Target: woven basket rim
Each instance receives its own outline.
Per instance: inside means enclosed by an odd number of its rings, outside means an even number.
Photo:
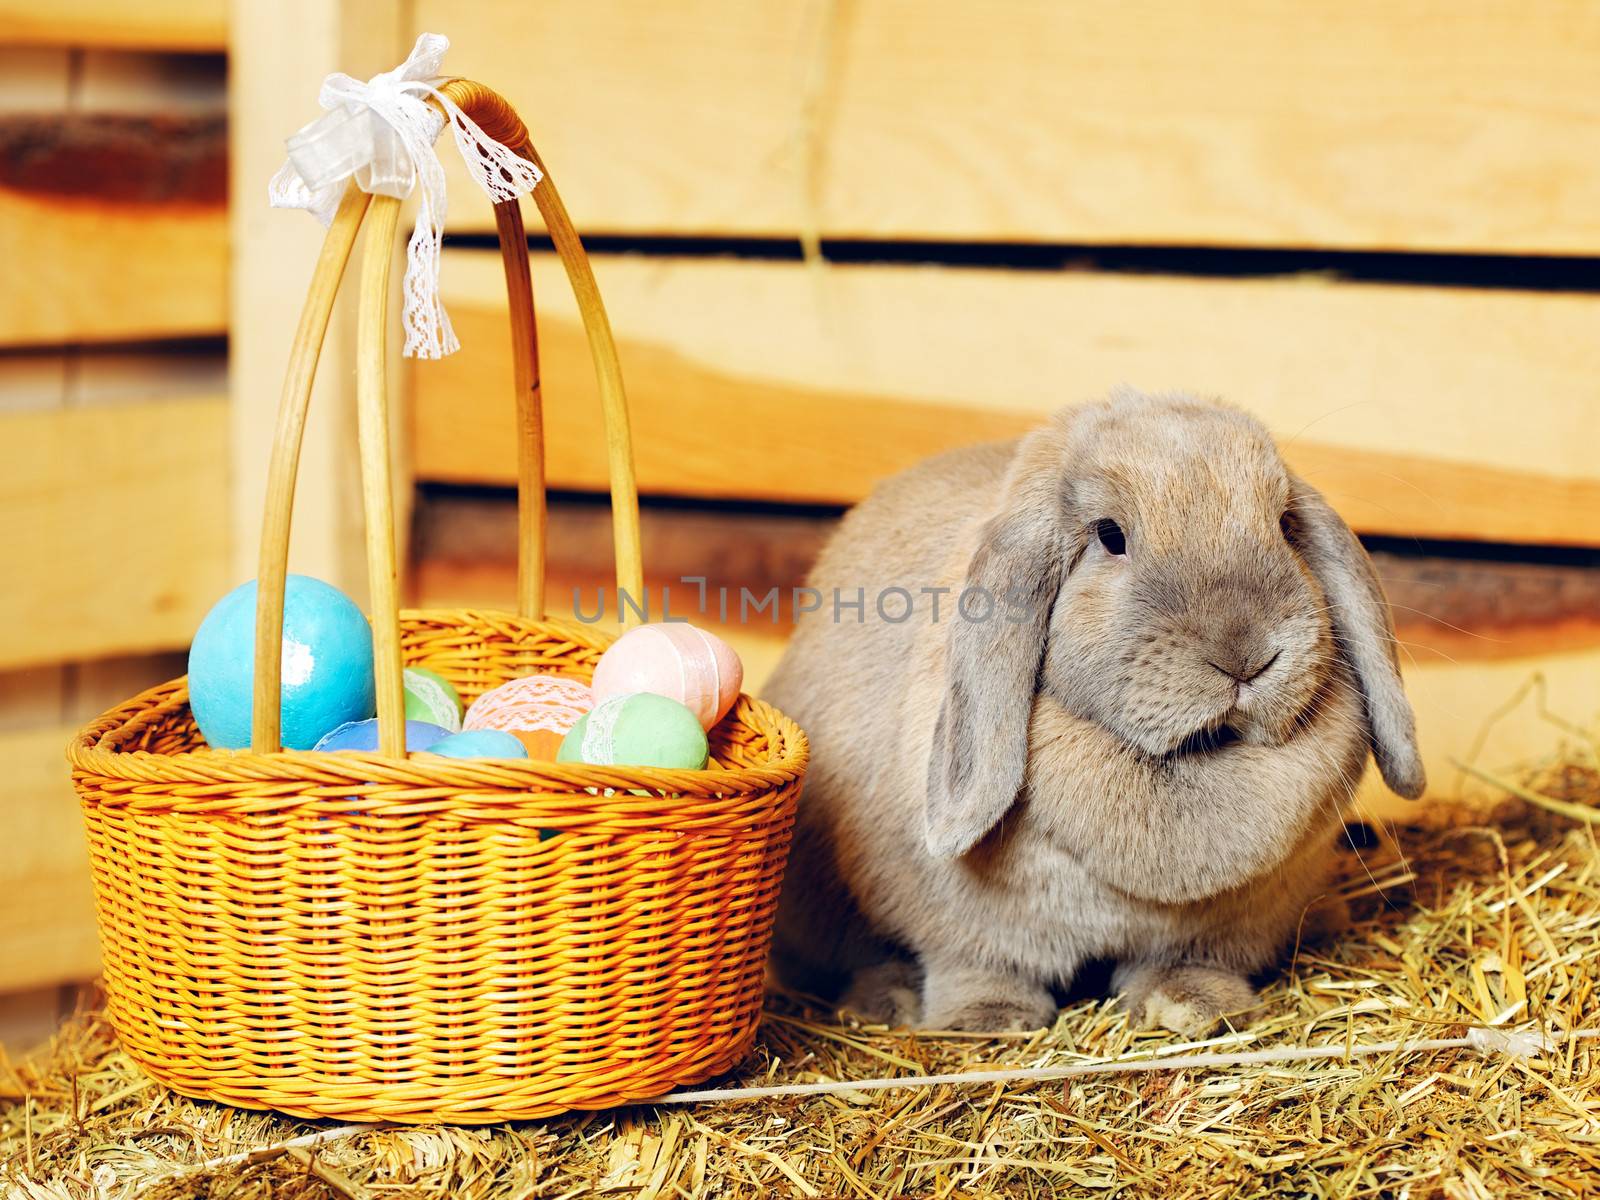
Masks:
[[[805,735],[779,711],[762,701],[742,694],[743,712],[766,718],[764,725],[780,734],[783,751],[764,766],[691,770],[638,767],[607,767],[536,760],[456,759],[414,751],[404,761],[366,752],[281,751],[269,754],[204,747],[175,754],[104,749],[100,741],[125,724],[117,715],[139,701],[166,693],[169,703],[187,695],[182,677],[154,687],[90,722],[74,734],[66,757],[75,768],[104,777],[140,782],[174,782],[267,780],[282,774],[274,766],[293,767],[292,778],[309,785],[414,784],[459,788],[510,787],[520,790],[567,791],[574,787],[621,788],[637,787],[674,792],[738,792],[777,787],[801,777],[809,757]]]
[[[610,767],[531,760],[457,759],[418,752],[400,760],[369,752],[277,751],[269,754],[203,747],[172,754],[146,750],[111,750],[101,745],[108,736],[151,714],[168,712],[187,703],[186,675],[154,686],[90,720],[72,736],[65,754],[75,771],[136,784],[218,784],[283,780],[307,787],[373,786],[422,787],[489,793],[496,791],[570,793],[575,789],[643,789],[709,797],[765,791],[802,778],[809,758],[809,742],[799,726],[770,704],[742,693],[727,718],[767,734],[781,749],[759,765],[686,770],[629,766]],[[401,619],[441,624],[529,622],[512,614],[480,609],[404,610]],[[592,648],[601,649],[613,638],[558,619],[535,621]],[[303,801],[286,794],[284,805]]]

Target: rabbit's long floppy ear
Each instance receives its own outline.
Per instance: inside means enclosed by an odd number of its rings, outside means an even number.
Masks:
[[[952,616],[948,635],[943,697],[929,760],[924,832],[929,852],[940,858],[955,858],[975,846],[1012,806],[1022,785],[1028,754],[1029,724],[1051,611],[1060,583],[1063,558],[1062,518],[1066,501],[1063,468],[1065,429],[1059,420],[1025,437],[1008,473],[999,511],[986,522],[967,568],[962,595],[968,600]]]
[[[1327,596],[1335,640],[1355,672],[1370,733],[1374,758],[1387,785],[1400,796],[1416,799],[1425,788],[1425,774],[1417,745],[1413,712],[1402,686],[1390,609],[1372,564],[1356,536],[1315,488],[1292,476],[1290,508],[1298,528],[1296,545]]]

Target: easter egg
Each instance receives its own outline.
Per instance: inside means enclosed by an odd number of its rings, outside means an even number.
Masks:
[[[618,695],[643,692],[658,694],[678,701],[694,712],[703,730],[708,730],[725,715],[738,695],[742,681],[742,664],[733,650],[720,638],[685,622],[667,622],[640,626],[625,633],[603,654],[594,672],[592,689],[596,702]]]
[[[436,742],[428,748],[428,753],[457,758],[480,758],[525,759],[529,757],[527,749],[515,735],[500,730],[469,730],[452,734]]]
[[[550,730],[518,730],[511,733],[524,747],[529,758],[533,760],[555,762],[566,733]]]
[[[455,688],[443,677],[428,669],[419,667],[408,667],[403,672],[405,715],[408,719],[426,721],[454,732],[462,729],[462,701]]]
[[[333,586],[307,576],[289,575],[286,581],[281,659],[281,738],[285,749],[310,750],[327,732],[344,723],[371,717],[375,712],[373,641],[369,623],[355,603]],[[250,745],[253,700],[256,582],[251,581],[231,591],[215,604],[202,622],[189,649],[188,670],[191,709],[205,741],[213,747],[235,749]]]
[[[353,751],[376,752],[379,744],[378,719],[372,718],[343,724],[327,733],[313,748],[317,751]],[[405,744],[408,752],[428,750],[440,741],[450,736],[450,731],[432,723],[408,719],[405,723]]]
[[[697,769],[707,765],[708,742],[696,714],[678,701],[652,693],[642,692],[608,697],[579,719],[562,742],[557,761],[595,764]]]
[[[535,675],[512,680],[483,694],[468,709],[463,722],[464,730],[497,730],[512,734],[525,744],[529,757],[548,761],[554,760],[565,735],[594,704],[590,688],[580,681],[553,675]]]

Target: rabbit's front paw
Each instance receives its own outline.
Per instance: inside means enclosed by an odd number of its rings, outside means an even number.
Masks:
[[[1118,970],[1112,987],[1121,993],[1120,1002],[1140,1029],[1163,1028],[1186,1037],[1202,1037],[1214,1030],[1223,1019],[1246,1013],[1255,1007],[1258,995],[1245,978],[1234,972],[1208,966],[1176,966],[1141,964]]]
[[[1036,1030],[1050,1025],[1056,1013],[1056,1007],[1053,1001],[1029,1004],[1005,1000],[979,1000],[963,1006],[936,1021],[931,1020],[926,1023],[929,1028],[981,1032],[1018,1032]]]
[[[892,959],[857,971],[848,989],[840,1000],[840,1006],[867,1022],[884,1024],[893,1027],[914,1026],[920,1018],[921,1008],[919,992],[921,981],[920,972],[915,963],[902,959]]]
[[[1048,989],[1037,983],[1016,975],[968,967],[927,964],[924,988],[924,1017],[922,1023],[925,1028],[988,1032],[1008,1032],[1032,1030],[1047,1026],[1053,1021],[1057,1008],[1054,998]]]

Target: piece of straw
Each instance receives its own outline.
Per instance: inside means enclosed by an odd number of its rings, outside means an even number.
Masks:
[[[679,1091],[652,1100],[657,1104],[711,1103],[909,1088],[1043,1082],[1095,1075],[1193,1069],[1205,1069],[1326,1059],[1348,1059],[1379,1054],[1406,1054],[1468,1048],[1487,1054],[1505,1054],[1516,1058],[1529,1057],[1573,1040],[1600,1038],[1600,1028],[1560,1032],[1510,1031],[1483,1026],[1471,1028],[1461,1037],[1302,1047],[1287,1047],[1235,1053],[1208,1053],[1148,1058],[1128,1058],[1036,1068],[1017,1068],[946,1074]]]
[[[1591,824],[1600,824],[1600,809],[1592,805],[1561,800],[1456,759],[1452,759],[1452,764],[1461,771],[1540,808],[1575,821]]]

